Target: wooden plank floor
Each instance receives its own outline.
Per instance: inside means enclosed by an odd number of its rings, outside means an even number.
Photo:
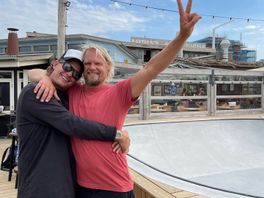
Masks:
[[[194,193],[186,191],[160,182],[144,176],[140,174],[132,169],[130,169],[130,172],[134,181],[135,185],[134,191],[135,195],[136,198],[147,198],[145,197],[152,198],[201,198],[206,198],[206,196],[204,196]]]
[[[1,171],[0,169],[0,197],[7,198],[16,198],[17,196],[17,191],[15,188],[15,174],[12,175],[12,178],[10,182],[8,180],[8,172],[6,171]],[[0,158],[1,158],[3,153],[5,149],[6,148],[11,145],[11,139],[0,139]]]

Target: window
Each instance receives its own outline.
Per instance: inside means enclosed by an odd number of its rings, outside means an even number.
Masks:
[[[53,52],[57,51],[57,45],[51,45],[51,51]]]
[[[261,93],[261,84],[250,83],[246,84],[236,84],[232,83],[234,84],[217,84],[217,95],[221,96],[226,95],[260,95]]]
[[[0,54],[4,54],[5,52],[4,48],[0,48]]]
[[[10,83],[8,82],[0,82],[0,105],[3,105],[4,106],[4,110],[10,110]]]
[[[22,53],[26,53],[31,52],[31,46],[22,46],[20,47],[19,48],[19,52]]]
[[[68,44],[68,49],[81,49],[80,44]]]
[[[49,46],[47,45],[41,45],[39,46],[34,46],[34,52],[48,52],[49,50]]]
[[[150,50],[146,50],[144,54],[144,62],[148,62],[151,58],[151,51]]]
[[[154,85],[153,88],[153,96],[161,96],[162,94],[162,89],[161,85]]]
[[[12,78],[12,73],[10,72],[6,72],[0,71],[0,79],[8,79]]]

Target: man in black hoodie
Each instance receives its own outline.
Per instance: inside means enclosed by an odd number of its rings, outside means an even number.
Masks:
[[[75,83],[81,76],[83,71],[82,52],[70,49],[58,60],[54,60],[47,70],[49,76],[56,88],[61,101],[59,101],[54,98],[49,102],[44,103],[37,99],[34,90],[37,84],[33,83],[26,86],[21,93],[17,105],[17,129],[19,137],[20,151],[18,165],[19,177],[18,198],[75,198],[75,165],[70,145],[69,136],[74,136],[85,139],[111,141],[116,141],[120,144],[115,144],[114,151],[118,151],[122,148],[123,151],[127,149],[130,141],[125,131],[116,131],[116,128],[83,119],[75,116],[67,110],[68,106],[67,89]]]

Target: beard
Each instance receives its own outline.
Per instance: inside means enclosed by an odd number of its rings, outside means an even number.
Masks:
[[[102,85],[102,82],[99,77],[99,76],[94,77],[96,76],[94,76],[84,75],[85,83],[88,87],[89,86],[95,87],[100,85],[101,83]]]
[[[99,79],[95,80],[93,80],[85,78],[85,83],[88,87],[89,86],[95,87],[101,84],[102,83]]]

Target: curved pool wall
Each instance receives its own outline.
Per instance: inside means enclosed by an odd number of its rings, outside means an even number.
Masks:
[[[124,128],[129,132],[131,143],[128,160],[130,167],[143,174],[163,182],[185,190],[211,197],[264,197],[264,119],[227,119],[223,120],[206,120],[177,122],[128,125]]]

